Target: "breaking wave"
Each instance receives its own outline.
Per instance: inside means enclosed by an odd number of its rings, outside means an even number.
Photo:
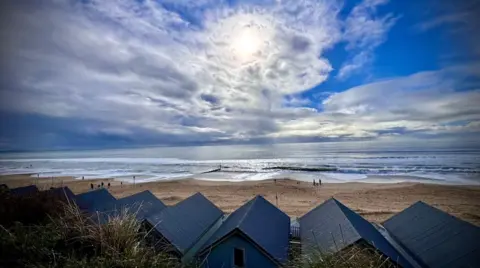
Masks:
[[[279,157],[273,159],[267,150],[254,151],[236,155],[240,147],[233,147],[218,160],[217,147],[206,147],[208,157],[193,157],[190,151],[182,149],[175,150],[171,149],[169,155],[163,152],[163,148],[144,150],[131,149],[120,151],[64,152],[8,155],[0,153],[0,175],[19,174],[32,174],[39,177],[68,176],[79,178],[115,178],[120,180],[129,181],[135,176],[137,182],[191,178],[219,181],[252,181],[279,178],[289,178],[306,181],[317,179],[327,182],[387,182],[416,181],[436,183],[475,184],[480,183],[480,152],[450,151],[440,152],[360,152],[322,153],[306,147],[301,152],[293,153],[285,152]]]

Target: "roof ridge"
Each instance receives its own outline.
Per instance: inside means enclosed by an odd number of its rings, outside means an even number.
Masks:
[[[336,199],[332,197],[326,200],[322,203],[321,204],[316,206],[316,207],[305,214],[298,218],[298,221],[301,221],[303,218],[312,213],[318,209],[319,209],[325,205],[331,200],[336,201]]]
[[[251,201],[250,199],[251,203],[240,220],[239,221],[235,228],[238,228],[238,230],[245,219],[247,215],[248,215],[254,204],[258,199],[258,197],[262,197],[260,195],[256,195]]]
[[[450,219],[454,218],[453,219],[472,227],[477,227],[475,228],[480,229],[480,227],[477,226],[471,223],[453,215],[448,213],[445,211],[439,208],[429,204],[421,200],[419,200],[403,210],[397,213],[382,223],[385,224],[392,219],[410,209],[415,206],[421,205],[426,207],[442,215],[442,216],[446,216]]]
[[[354,224],[352,220],[346,212],[345,209],[357,214],[357,213],[336,199],[332,197],[332,198],[337,206],[353,228],[354,228],[355,232],[361,237],[359,230],[357,228],[356,224]],[[361,218],[365,220],[363,217]],[[359,216],[361,217],[360,214]]]
[[[184,199],[173,205],[169,206],[170,207],[178,207],[178,205],[182,204],[188,200],[192,199],[196,196],[199,195],[205,198],[206,200],[205,196],[203,196],[200,192],[196,192],[196,193]]]

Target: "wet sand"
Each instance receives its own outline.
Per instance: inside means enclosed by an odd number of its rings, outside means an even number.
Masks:
[[[259,193],[292,217],[299,217],[329,198],[334,197],[372,222],[382,222],[417,201],[423,201],[480,227],[480,186],[458,186],[411,183],[329,183],[315,188],[312,183],[300,182],[286,178],[274,182],[273,180],[249,182],[215,182],[190,179],[162,182],[152,182],[134,185],[125,183],[121,184],[113,179],[77,180],[71,177],[41,178],[37,179],[28,175],[11,175],[9,176],[0,176],[0,184],[6,183],[11,188],[35,183],[40,189],[46,189],[50,187],[67,186],[71,188],[74,193],[81,193],[90,190],[90,183],[97,185],[104,181],[105,188],[109,182],[111,183],[110,192],[118,198],[142,191],[149,190],[168,205],[172,205],[197,192],[201,192],[221,209],[227,213],[231,212]]]

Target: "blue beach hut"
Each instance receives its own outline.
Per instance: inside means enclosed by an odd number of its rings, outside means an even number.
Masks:
[[[386,221],[384,225],[390,236],[404,248],[425,267],[436,268],[445,267],[478,267],[480,264],[480,228],[446,213],[423,202],[419,201]]]
[[[148,190],[146,190],[141,192],[128,196],[115,200],[109,203],[105,203],[102,205],[97,207],[98,212],[102,212],[98,217],[100,223],[104,223],[108,221],[108,218],[120,215],[123,213],[130,213],[134,214],[137,219],[141,222],[148,216],[156,213],[166,208],[166,205]]]
[[[103,212],[107,207],[111,208],[111,206],[106,206],[106,204],[111,204],[116,201],[115,197],[109,193],[106,189],[102,188],[100,189],[91,191],[76,195],[75,198],[76,203],[80,209],[84,210],[88,212]]]
[[[20,196],[25,196],[34,194],[39,192],[39,191],[36,185],[31,185],[27,186],[14,188],[9,190],[10,194]]]
[[[315,208],[300,218],[300,237],[302,245],[302,251],[304,254],[319,253],[328,254],[335,253],[354,245],[365,246],[372,247],[394,262],[405,268],[414,267],[419,267],[414,263],[412,263],[411,258],[407,255],[400,251],[385,238],[375,226],[334,198],[331,198]]]
[[[289,246],[290,218],[275,206],[260,196],[255,197],[229,215],[223,223],[208,240],[203,247],[199,255],[200,261],[204,263],[204,267],[262,267],[266,268],[271,267],[278,267],[282,265],[287,261]]]
[[[199,192],[173,206],[167,207],[157,213],[147,216],[144,221],[151,236],[150,238],[154,243],[156,248],[165,252],[169,252],[181,259],[191,248],[196,246],[196,243],[223,217],[223,212]]]

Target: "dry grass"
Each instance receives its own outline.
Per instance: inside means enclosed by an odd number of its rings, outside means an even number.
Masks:
[[[136,211],[124,210],[107,217],[106,223],[100,225],[89,215],[82,214],[76,205],[47,196],[42,193],[24,197],[11,196],[7,193],[0,193],[0,267],[133,267],[174,267],[186,267],[180,264],[178,258],[174,257],[163,250],[155,249],[148,241],[148,232],[144,230],[135,217]],[[353,246],[335,254],[330,255],[317,253],[294,258],[285,267],[320,268],[326,267],[333,268],[390,268],[396,267],[387,259],[369,248]],[[201,267],[202,260],[193,260],[189,267]],[[98,218],[106,215],[97,215]]]
[[[326,254],[318,250],[310,252],[308,255],[302,255],[293,259],[287,266],[293,268],[347,268],[397,268],[399,267],[388,258],[369,247],[365,247],[360,245],[354,245],[334,254]]]
[[[27,222],[15,221],[9,222],[8,226],[0,224],[0,267],[179,267],[178,261],[161,252],[157,252],[151,247],[145,244],[144,233],[141,232],[140,224],[136,219],[134,213],[124,211],[109,218],[106,224],[97,224],[88,217],[80,212],[74,204],[56,203],[54,213],[50,213],[53,209],[46,209],[36,214],[44,214],[40,221],[34,222],[29,218]],[[35,200],[22,198],[22,202]],[[8,219],[13,219],[15,215],[10,215]],[[9,196],[11,202],[15,197]]]

